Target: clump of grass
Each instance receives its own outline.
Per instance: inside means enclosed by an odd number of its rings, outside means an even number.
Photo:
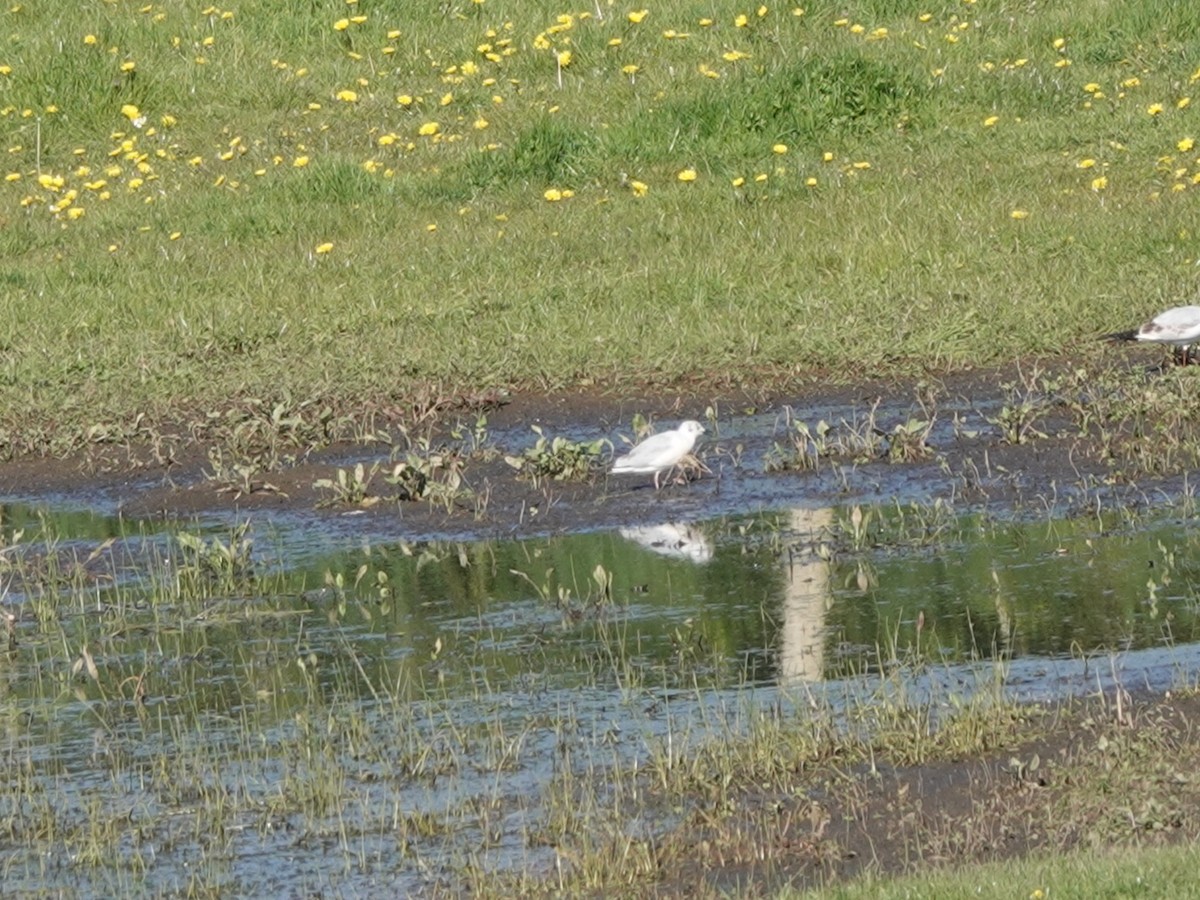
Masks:
[[[228,596],[252,588],[256,577],[252,552],[253,538],[250,534],[250,525],[248,521],[231,529],[226,539],[216,536],[206,538],[201,535],[185,531],[179,532],[175,538],[180,557],[175,567],[180,593],[186,596]]]

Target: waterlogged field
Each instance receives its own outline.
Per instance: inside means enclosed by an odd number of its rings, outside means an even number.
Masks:
[[[936,751],[959,726],[995,735],[1012,726],[1014,701],[1053,700],[1087,692],[1180,687],[1194,679],[1200,611],[1190,508],[1157,515],[1007,521],[930,504],[805,509],[515,541],[412,542],[366,531],[349,547],[337,524],[306,517],[262,525],[135,526],[119,519],[6,505],[2,529],[7,644],[0,669],[4,716],[0,867],[7,893],[386,894],[627,886],[654,876],[658,842],[696,814],[720,821],[738,787],[783,776],[815,789],[835,739],[844,764],[872,748],[915,762]]]
[[[569,5],[489,0],[408,9],[365,1],[300,4],[252,0],[229,5],[107,2],[76,9],[48,3],[10,3],[0,14],[0,112],[5,152],[0,170],[0,447],[9,455],[142,441],[168,458],[179,436],[223,445],[248,456],[246,433],[260,427],[305,449],[409,420],[426,409],[498,388],[699,382],[703,391],[821,372],[924,371],[1059,352],[1191,297],[1195,284],[1194,187],[1200,175],[1194,98],[1200,65],[1200,7],[1190,3],[1020,2],[690,3]]]
[[[0,453],[0,723],[0,873],[6,894],[483,894],[695,890],[699,872],[722,879],[712,890],[807,885],[917,864],[1200,838],[1193,730],[1198,618],[1192,472],[1200,458],[1200,390],[1194,367],[1154,368],[1156,351],[1121,354],[1091,341],[1194,296],[1200,4],[956,2],[561,4],[481,0],[410,9],[371,1],[231,4],[10,2],[0,14]],[[696,462],[662,491],[601,472],[628,441],[687,417],[709,428]],[[1181,705],[1147,713],[1132,696],[1147,689]]]

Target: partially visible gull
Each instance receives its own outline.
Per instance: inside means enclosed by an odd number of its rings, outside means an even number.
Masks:
[[[1113,341],[1130,341],[1153,342],[1173,345],[1176,361],[1185,366],[1190,362],[1190,346],[1200,340],[1200,306],[1188,305],[1169,309],[1159,314],[1136,329],[1105,335],[1105,339]]]

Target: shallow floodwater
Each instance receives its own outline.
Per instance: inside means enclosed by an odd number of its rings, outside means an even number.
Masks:
[[[28,506],[0,506],[2,610],[14,616],[9,649],[0,656],[0,870],[7,891],[176,893],[195,890],[295,896],[315,892],[404,895],[461,883],[462,873],[478,868],[553,872],[552,825],[578,776],[632,768],[740,730],[763,709],[801,718],[816,694],[833,704],[862,702],[894,687],[933,700],[998,689],[1021,699],[1047,700],[1109,686],[1162,688],[1194,679],[1200,661],[1197,534],[1189,517],[1176,513],[1016,521],[929,504],[812,508],[511,541],[408,541],[356,532],[353,518],[277,517],[271,523],[154,525]]]

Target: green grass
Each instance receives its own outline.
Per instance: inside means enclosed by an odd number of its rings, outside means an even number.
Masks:
[[[1045,898],[1150,898],[1184,897],[1194,894],[1195,873],[1200,851],[1194,844],[1164,848],[1086,852],[1050,857],[1033,857],[914,876],[888,879],[868,878],[839,887],[803,893],[785,891],[778,894],[779,900],[793,900],[801,897],[834,900],[913,898],[932,900],[967,897],[1041,900]]]
[[[508,386],[557,389],[595,380],[611,386],[713,372],[743,380],[815,370],[912,372],[1057,353],[1189,297],[1194,285],[1193,151],[1178,148],[1197,131],[1191,99],[1200,47],[1200,8],[1139,3],[810,3],[801,16],[788,7],[667,2],[635,25],[622,5],[590,10],[492,0],[445,5],[439,15],[402,14],[364,4],[293,4],[256,0],[230,11],[179,4],[101,5],[81,15],[25,3],[2,13],[5,153],[0,190],[0,438],[10,453],[76,448],[96,423],[127,430],[139,411],[156,425],[192,423],[243,400],[325,404],[352,419],[431,384],[448,391]],[[550,45],[573,55],[560,78]],[[121,112],[129,104],[147,119],[138,130]],[[569,29],[547,34],[562,13],[573,13]],[[550,203],[548,188],[574,194]]]

